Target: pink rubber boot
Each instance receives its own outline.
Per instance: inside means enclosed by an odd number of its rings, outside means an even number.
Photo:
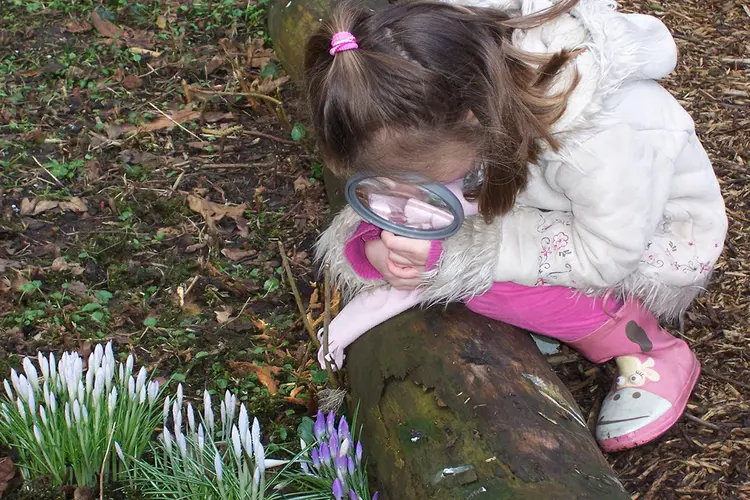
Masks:
[[[607,453],[635,447],[654,440],[667,431],[681,416],[700,373],[700,364],[685,342],[676,338],[660,327],[655,317],[643,307],[639,301],[628,300],[613,318],[591,334],[568,344],[594,363],[601,363],[615,358],[618,369],[618,375],[609,394],[605,398],[600,411],[595,434],[601,448]]]

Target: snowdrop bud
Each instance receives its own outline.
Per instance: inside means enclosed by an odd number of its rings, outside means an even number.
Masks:
[[[26,420],[26,413],[23,401],[19,398],[17,398],[16,401],[17,406],[19,413],[24,420]]]
[[[74,400],[73,403],[72,409],[74,420],[77,424],[81,422],[81,408],[80,404],[78,400]]]
[[[65,420],[67,428],[71,428],[72,427],[71,416],[70,406],[67,402],[65,403],[64,412]]]
[[[109,341],[106,346],[105,349],[105,357],[107,361],[112,363],[113,365],[114,363],[114,356],[112,346],[112,341]]]
[[[126,462],[124,454],[118,442],[115,441],[114,444],[116,452],[121,461],[125,464]]]
[[[94,379],[96,374],[96,370],[90,364],[85,378],[85,389],[87,394],[91,394],[94,387]]]
[[[20,386],[20,380],[18,375],[15,369],[11,369],[11,379],[13,386],[17,392],[21,393]]]
[[[168,429],[165,427],[163,430],[162,436],[165,448],[168,454],[172,455],[172,437]]]
[[[33,392],[29,392],[28,396],[28,405],[30,412],[31,416],[32,415],[36,414],[36,401]]]
[[[43,437],[39,428],[35,425],[33,427],[33,431],[36,441],[41,445],[45,444],[44,443]]]
[[[192,435],[195,433],[195,420],[194,411],[192,406],[193,405],[189,403],[187,407],[187,417],[189,433]]]
[[[150,404],[153,404],[156,400],[158,396],[159,390],[159,383],[155,381],[151,381],[148,385],[148,400]]]
[[[110,417],[113,415],[117,401],[118,393],[116,388],[113,388],[108,398],[108,413]]]
[[[145,368],[146,367],[141,367],[137,376],[136,385],[136,390],[139,391],[143,388],[146,382],[147,372]]]
[[[28,380],[32,387],[35,392],[38,391],[39,387],[38,372],[29,358],[24,358],[23,362],[24,370],[26,374]]]
[[[186,439],[184,434],[180,433],[176,437],[177,444],[183,459],[187,457],[187,446]]]
[[[45,409],[43,405],[40,405],[39,410],[39,414],[42,422],[46,427],[48,423],[47,420],[47,415]]]
[[[79,380],[78,387],[77,395],[79,401],[85,401],[85,388],[82,381],[81,383]]]
[[[124,377],[129,377],[132,373],[134,363],[134,359],[132,355],[132,354],[127,357]]]
[[[261,475],[262,475],[260,466],[258,465],[257,464],[253,474],[253,483],[256,485],[260,484],[261,480]]]
[[[350,442],[348,438],[345,438],[341,445],[339,452],[339,456],[346,456],[349,451],[350,446]]]
[[[178,405],[176,399],[172,406],[172,414],[174,425],[175,431],[181,430],[182,426],[182,416],[181,409]]]
[[[242,449],[239,431],[236,425],[232,427],[231,434],[231,439],[234,453],[236,458],[238,462],[242,460]]]
[[[14,399],[14,395],[10,385],[7,379],[4,379],[3,384],[6,393],[9,399],[12,400]]]
[[[49,353],[49,363],[50,377],[53,381],[57,379],[57,371],[58,373],[55,357],[53,353]]]
[[[243,403],[240,408],[239,418],[238,423],[239,431],[242,438],[244,439],[245,434],[247,434],[249,429],[249,422],[247,410]]]
[[[131,375],[128,380],[128,393],[130,397],[130,398],[134,400],[136,396],[135,389],[135,381]]]
[[[170,403],[170,398],[166,397],[164,401],[162,414],[163,418],[163,426],[166,427],[169,413]]]
[[[217,479],[220,484],[223,480],[223,467],[221,457],[218,451],[217,451],[214,458],[214,465]]]
[[[183,404],[183,387],[181,383],[178,386],[176,393],[176,397],[177,405],[181,408]]]
[[[142,386],[139,392],[139,403],[143,405],[146,401],[147,397],[147,390],[146,386]]]
[[[204,429],[202,424],[199,424],[198,427],[197,438],[199,451],[201,456],[202,456],[204,452],[205,438]]]
[[[37,357],[42,374],[45,380],[49,379],[50,370],[47,358],[40,352],[39,352]]]

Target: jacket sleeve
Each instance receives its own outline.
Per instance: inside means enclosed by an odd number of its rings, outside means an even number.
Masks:
[[[682,149],[688,137],[688,132],[637,130],[626,124],[620,124],[599,132],[569,153],[559,155],[557,160],[546,162],[543,176],[570,201],[571,211],[547,211],[520,205],[488,225],[476,219],[466,222],[458,234],[443,242],[443,252],[436,269],[425,276],[425,294],[429,301],[442,302],[444,297],[454,300],[481,294],[495,282],[514,282],[529,286],[548,284],[584,289],[612,287],[636,269],[664,211],[669,193],[669,182],[674,170],[672,156],[664,152]],[[462,281],[464,286],[450,285],[457,280]]]

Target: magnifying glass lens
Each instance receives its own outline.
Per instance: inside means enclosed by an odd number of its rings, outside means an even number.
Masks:
[[[455,217],[449,205],[444,200],[427,190],[417,185],[402,183],[386,177],[369,177],[359,181],[355,190],[356,196],[360,203],[372,213],[385,220],[406,228],[429,231],[442,229],[451,225]]]

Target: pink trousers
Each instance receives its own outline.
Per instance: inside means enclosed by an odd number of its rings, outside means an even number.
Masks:
[[[490,291],[467,302],[467,307],[476,313],[540,334],[566,342],[575,341],[595,331],[610,319],[610,315],[618,311],[622,304],[610,297],[604,304],[605,299],[584,296],[567,287],[557,286],[544,286],[530,287],[508,282],[494,284]]]

